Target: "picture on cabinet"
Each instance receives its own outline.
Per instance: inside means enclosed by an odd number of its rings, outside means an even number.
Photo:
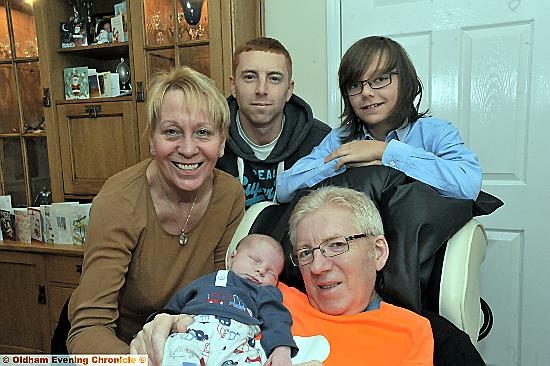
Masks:
[[[31,234],[31,238],[38,241],[43,241],[42,218],[40,210],[40,207],[29,207],[28,210],[30,222]]]
[[[16,240],[26,243],[31,243],[31,232],[30,219],[29,214],[27,208],[14,208],[15,222]]]
[[[12,240],[16,240],[15,225],[15,216],[11,211],[0,209],[0,226],[4,240],[7,239]]]
[[[96,69],[88,69],[88,81],[90,97],[94,98],[103,96],[101,94],[100,86],[98,78],[98,74]]]
[[[51,205],[40,205],[40,210],[42,218],[43,240],[46,243],[54,243],[54,229],[52,223]]]
[[[60,22],[60,35],[61,47],[64,48],[68,48],[73,47],[75,46],[73,41],[72,34],[72,24],[68,22]]]
[[[65,100],[82,99],[88,99],[90,96],[89,92],[88,71],[88,67],[84,66],[85,67],[79,67],[65,68],[64,71],[65,95]]]
[[[75,245],[84,245],[86,237],[89,219],[89,214],[91,206],[91,202],[86,204],[80,204],[73,207],[72,225],[73,243]]]

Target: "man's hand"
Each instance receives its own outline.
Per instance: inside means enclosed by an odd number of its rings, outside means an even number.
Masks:
[[[148,354],[148,366],[160,366],[162,362],[165,342],[171,332],[186,332],[189,325],[193,323],[193,319],[187,315],[177,315],[159,314],[150,322],[145,324],[143,328],[132,341],[130,345],[130,354]]]
[[[354,167],[370,165],[380,165],[383,154],[387,145],[386,142],[374,140],[356,140],[344,144],[327,156],[324,160],[325,164],[335,159],[339,159],[335,167],[335,170],[340,169],[344,164],[350,167]]]

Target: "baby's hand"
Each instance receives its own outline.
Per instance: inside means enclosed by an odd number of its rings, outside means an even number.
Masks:
[[[279,346],[274,349],[264,366],[292,366],[291,358],[291,354],[290,347],[284,346]]]

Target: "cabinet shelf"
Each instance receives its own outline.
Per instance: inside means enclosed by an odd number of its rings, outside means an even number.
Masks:
[[[107,102],[132,101],[132,95],[124,95],[120,96],[111,97],[97,98],[81,99],[69,100],[56,100],[56,105],[73,104],[97,104]]]
[[[196,40],[192,41],[178,42],[177,45],[179,48],[194,47],[198,46],[209,45],[210,44],[210,40],[206,39],[208,40]],[[170,44],[149,45],[144,47],[143,49],[148,51],[153,50],[158,50],[174,48],[174,43]]]
[[[106,59],[121,58],[119,57],[127,58],[129,53],[129,47],[128,42],[123,42],[112,44],[113,43],[94,45],[85,46],[66,48],[58,48],[57,51],[59,53],[71,54],[94,59],[102,60]]]

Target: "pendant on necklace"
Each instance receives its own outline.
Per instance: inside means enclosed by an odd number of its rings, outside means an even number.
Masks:
[[[184,246],[187,242],[188,238],[185,232],[184,233],[183,229],[179,237],[179,242],[181,246]]]

